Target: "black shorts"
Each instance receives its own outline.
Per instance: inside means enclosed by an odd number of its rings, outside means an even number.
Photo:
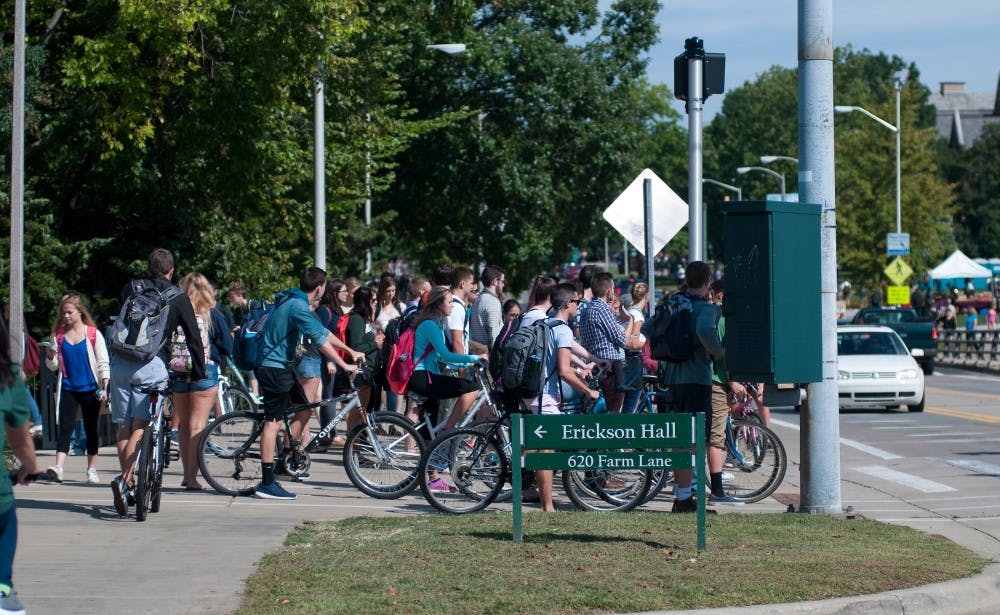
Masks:
[[[308,401],[302,388],[298,381],[294,370],[287,368],[260,367],[254,370],[263,400],[262,407],[267,420],[279,420],[283,418],[291,404],[306,404]]]
[[[674,384],[669,385],[673,403],[674,412],[695,414],[699,412],[705,412],[705,436],[707,441],[711,433],[712,415],[712,386],[690,383]]]

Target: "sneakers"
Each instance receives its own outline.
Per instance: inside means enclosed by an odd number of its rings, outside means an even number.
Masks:
[[[113,494],[115,508],[117,513],[123,517],[127,515],[128,507],[127,500],[126,500],[128,489],[123,478],[120,476],[116,476],[111,482],[111,487]]]
[[[745,504],[744,501],[737,499],[732,496],[724,494],[720,496],[717,496],[713,494],[709,494],[709,504],[714,505],[721,505],[740,506]]]
[[[297,496],[287,491],[277,482],[274,482],[268,485],[259,484],[255,490],[254,495],[259,498],[265,499],[294,500]]]
[[[34,436],[37,434],[43,434],[43,425],[39,424],[33,424],[29,429],[29,435]]]
[[[94,484],[101,483],[100,478],[96,468],[88,468],[86,475],[86,482]]]
[[[428,489],[433,492],[442,493],[453,493],[458,491],[456,487],[447,484],[442,478],[439,477],[432,480],[427,483]]]
[[[63,481],[64,471],[61,466],[55,465],[47,468],[47,471],[51,473],[52,477],[55,482],[62,483]]]
[[[8,594],[0,592],[0,614],[5,615],[25,615],[26,612],[23,604],[18,597],[16,592],[12,592]]]
[[[307,481],[311,479],[311,475],[309,472],[305,472],[293,478],[297,479],[295,480],[302,481]]]
[[[671,513],[692,513],[697,512],[697,502],[695,496],[692,496],[684,500],[675,500],[673,503]]]

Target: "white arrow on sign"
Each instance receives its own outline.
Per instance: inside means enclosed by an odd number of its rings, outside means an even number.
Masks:
[[[688,222],[689,208],[686,202],[680,197],[650,169],[645,169],[638,176],[603,213],[604,219],[624,237],[640,254],[645,255],[645,234],[643,185],[646,178],[651,179],[653,242],[654,253],[658,253],[677,233]]]
[[[539,425],[534,432],[535,436],[540,439],[548,432],[544,430],[543,430],[541,425]]]

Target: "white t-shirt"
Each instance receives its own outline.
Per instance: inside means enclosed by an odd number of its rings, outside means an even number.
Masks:
[[[633,318],[636,323],[640,323],[639,327],[644,321],[645,317],[644,313],[640,309],[633,307],[628,308],[628,312]],[[644,335],[643,336],[640,331],[640,342],[645,343],[646,339]]]
[[[466,305],[461,299],[453,296],[453,308],[451,313],[446,320],[446,339],[451,343],[451,336],[450,332],[454,330],[459,330],[463,331],[462,339],[465,349],[451,349],[455,352],[464,353],[468,353],[468,342],[469,338],[468,321],[468,313]]]

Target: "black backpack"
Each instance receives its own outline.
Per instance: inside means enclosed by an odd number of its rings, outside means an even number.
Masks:
[[[693,357],[696,333],[693,306],[695,301],[705,301],[702,297],[692,296],[682,293],[677,293],[659,306],[654,315],[644,327],[644,333],[650,341],[651,355],[654,359],[676,363],[688,361]]]
[[[504,346],[512,334],[519,329],[523,316],[523,315],[504,323],[500,331],[492,345],[489,354],[488,371],[495,382],[499,383],[502,375],[502,370],[501,357]]]
[[[184,292],[174,285],[162,291],[148,280],[139,279],[129,282],[132,293],[123,305],[108,332],[110,353],[137,361],[148,361],[158,354],[172,332],[167,330],[170,312],[170,301]]]
[[[552,370],[545,363],[552,328],[565,323],[548,323],[543,319],[512,332],[500,350],[501,375],[499,380],[507,397],[523,399],[540,396]]]

